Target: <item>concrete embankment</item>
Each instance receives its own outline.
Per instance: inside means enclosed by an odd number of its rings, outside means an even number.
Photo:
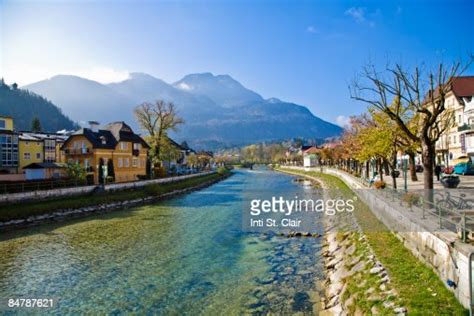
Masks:
[[[469,308],[469,254],[474,250],[472,245],[462,242],[455,233],[445,230],[437,229],[428,216],[422,216],[423,210],[413,206],[408,206],[402,201],[396,201],[382,190],[368,189],[362,181],[340,170],[328,168],[324,170],[323,178],[335,176],[342,181],[355,193],[366,206],[365,215],[373,218],[384,226],[386,233],[380,234],[374,232],[370,233],[371,246],[376,248],[378,253],[386,264],[390,266],[389,271],[395,271],[397,286],[403,288],[403,298],[412,304],[409,309],[417,309],[424,304],[428,308],[432,308],[433,304],[440,304],[440,312],[445,311],[457,312],[461,311],[459,301],[465,308]],[[313,170],[301,168],[292,168],[294,173],[309,172],[321,172],[320,168]],[[397,240],[397,248],[390,248],[390,252],[384,252],[379,245],[384,245],[388,246],[395,243],[392,239]],[[367,231],[367,220],[364,224],[364,231]],[[407,282],[413,282],[413,287],[407,286]],[[406,272],[413,276],[407,279]],[[421,274],[417,280],[416,272]],[[410,299],[415,295],[419,299]],[[374,231],[369,226],[368,231]],[[429,306],[427,302],[433,302]],[[361,216],[359,211],[357,217]],[[423,302],[418,301],[423,298]]]
[[[456,233],[438,228],[437,219],[419,216],[424,211],[416,207],[408,207],[400,203],[396,203],[373,190],[357,190],[356,192],[359,196],[369,207],[375,216],[397,235],[403,243],[418,259],[432,267],[445,285],[452,284],[447,288],[453,292],[464,307],[469,308],[470,303],[469,258],[470,254],[474,252],[474,246],[461,241]],[[327,169],[326,173],[336,175],[352,188],[358,189],[362,186],[359,181],[352,176],[342,171],[333,169]]]
[[[40,190],[28,192],[12,193],[0,194],[0,204],[9,203],[15,203],[24,201],[41,200],[51,198],[58,198],[68,196],[73,196],[86,195],[91,193],[98,188],[98,185],[91,185],[87,186],[84,186],[61,188],[46,190]],[[109,192],[120,190],[141,188],[142,187],[155,184],[164,184],[193,178],[209,174],[215,173],[215,171],[208,171],[194,174],[149,180],[121,183],[115,183],[104,185],[102,189]]]
[[[320,315],[364,315],[368,313],[375,314],[389,314],[404,315],[407,309],[401,305],[397,291],[393,288],[388,271],[376,257],[354,217],[350,213],[335,217],[331,216],[324,217],[324,224],[325,232],[322,252],[326,277],[322,285],[324,292],[324,296],[321,301]],[[319,183],[323,189],[328,189],[327,185],[320,178],[300,174],[285,170],[278,170],[303,176]],[[325,200],[330,198],[329,191],[325,191]]]

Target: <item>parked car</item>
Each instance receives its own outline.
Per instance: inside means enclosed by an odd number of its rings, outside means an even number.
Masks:
[[[418,164],[415,166],[416,173],[417,172],[423,172],[423,170],[424,170],[422,165]]]
[[[474,175],[474,165],[471,163],[464,162],[462,163],[458,163],[454,168],[454,173],[464,175]]]

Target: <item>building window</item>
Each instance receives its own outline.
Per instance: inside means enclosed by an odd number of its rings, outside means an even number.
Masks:
[[[5,129],[6,127],[6,121],[4,119],[0,119],[0,129]]]
[[[0,165],[6,167],[16,167],[18,164],[18,135],[0,135],[0,149],[1,155],[0,160],[1,158]]]
[[[134,167],[138,167],[138,159],[137,158],[133,158],[132,161],[132,166]]]
[[[462,122],[462,116],[460,115],[458,115],[458,121],[460,125]]]
[[[122,158],[118,158],[118,168],[122,168],[123,166],[123,159]]]
[[[133,145],[133,149],[136,150],[141,150],[141,144],[139,143],[134,143]]]
[[[131,165],[130,164],[129,158],[126,158],[124,159],[125,163],[125,167],[127,168]]]
[[[456,144],[456,139],[457,141],[456,136],[457,135],[454,135],[453,138],[453,144]]]
[[[31,154],[29,152],[25,152],[24,155],[24,159],[26,160],[30,160],[31,158]]]
[[[146,164],[144,159],[142,159],[141,162],[141,166],[142,168],[146,168]]]
[[[36,153],[36,159],[41,159],[41,153]]]
[[[120,149],[123,150],[127,150],[128,148],[128,143],[126,142],[120,142]]]
[[[89,167],[90,166],[89,159],[85,159],[84,162],[84,168],[87,170]]]

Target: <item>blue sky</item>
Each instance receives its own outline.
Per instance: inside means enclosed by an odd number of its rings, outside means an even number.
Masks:
[[[0,74],[9,82],[30,83],[61,73],[74,74],[103,82],[118,81],[127,77],[128,72],[145,72],[169,82],[177,81],[186,74],[198,72],[212,72],[216,74],[229,74],[246,86],[266,97],[275,97],[307,106],[314,114],[332,122],[343,122],[345,117],[365,111],[365,105],[351,101],[347,86],[356,73],[369,59],[381,64],[388,60],[412,65],[422,63],[433,65],[440,61],[449,62],[473,51],[474,33],[474,1],[212,1],[147,2],[111,1],[1,1],[1,53]]]

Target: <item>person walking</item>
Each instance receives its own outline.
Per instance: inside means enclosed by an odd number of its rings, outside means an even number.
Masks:
[[[435,167],[435,171],[434,169],[437,179],[437,181],[440,181],[441,167],[440,165],[436,165]]]

